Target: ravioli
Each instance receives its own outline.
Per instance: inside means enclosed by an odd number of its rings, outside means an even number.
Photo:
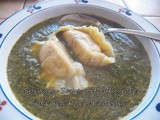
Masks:
[[[71,58],[68,54],[65,48],[57,38],[56,36],[53,36],[51,41],[49,38],[42,46],[40,50],[39,54],[41,65],[41,67],[43,71],[44,76],[52,76],[50,77],[45,77],[43,78],[48,78],[49,82],[48,87],[53,86],[54,88],[59,90],[64,87],[70,89],[83,89],[87,87],[88,87],[88,82],[85,78],[85,72],[81,63],[74,61]]]
[[[44,42],[40,50],[39,55],[42,71],[43,71],[41,76],[45,78],[48,82],[47,87],[53,87],[56,89],[60,90],[61,88],[76,89],[84,89],[90,86],[89,85],[88,79],[87,81],[85,77],[85,72],[83,66],[83,64],[90,66],[102,66],[116,62],[115,61],[113,49],[110,43],[106,42],[105,39],[104,35],[98,31],[98,28],[90,26],[91,27],[81,26],[83,27],[65,26],[60,28],[50,35],[48,37],[48,41]],[[78,59],[78,61],[73,60],[64,46],[58,39],[56,35],[61,32],[63,38],[73,50],[73,51],[76,55]]]
[[[98,44],[94,41],[92,39],[89,35],[83,32],[75,30],[68,30],[63,33],[63,37],[67,42],[69,45],[73,50],[80,62],[86,65],[91,66],[103,66],[114,62],[115,60],[114,58],[106,56],[102,51]]]
[[[110,43],[106,41],[104,36],[103,34],[99,32],[98,28],[92,26],[88,27],[84,26],[80,27],[68,26],[64,26],[60,28],[49,37],[51,37],[60,32],[62,32],[63,38],[65,40],[66,40],[70,47],[71,47],[81,63],[90,66],[102,66],[116,62],[115,61],[115,57],[113,49]]]

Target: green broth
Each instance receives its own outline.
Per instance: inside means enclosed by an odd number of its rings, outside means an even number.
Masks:
[[[10,86],[18,101],[29,111],[36,116],[42,119],[47,120],[114,120],[118,118],[126,115],[130,112],[134,110],[141,101],[145,95],[147,91],[150,82],[151,70],[150,61],[147,54],[142,45],[134,36],[128,36],[123,34],[117,33],[111,33],[105,36],[107,41],[109,41],[113,46],[116,58],[116,62],[112,64],[102,67],[92,67],[84,66],[86,74],[86,78],[93,84],[93,86],[82,91],[70,91],[70,95],[63,95],[57,94],[55,90],[51,89],[47,90],[45,87],[46,85],[45,80],[41,80],[40,75],[40,64],[38,60],[33,57],[30,51],[30,47],[34,41],[43,41],[47,40],[47,36],[60,27],[58,22],[61,17],[59,17],[50,19],[38,24],[34,26],[25,33],[22,36],[14,46],[10,54],[8,61],[8,67],[7,69]],[[100,20],[105,28],[112,27],[122,27],[117,24],[107,20],[100,18],[96,17],[96,19]],[[68,50],[73,59],[77,60],[75,55],[63,40],[59,37]],[[66,23],[63,25],[71,24],[77,26],[81,26],[83,23],[72,21]]]

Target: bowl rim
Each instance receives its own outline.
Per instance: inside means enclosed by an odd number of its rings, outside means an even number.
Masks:
[[[1,45],[0,43],[0,51],[1,49],[1,48],[5,39],[14,28],[15,27],[24,20],[33,15],[37,13],[46,9],[49,9],[49,7],[43,9],[42,10],[39,6],[45,4],[47,2],[51,2],[51,3],[53,2],[54,4],[54,1],[43,1],[45,2],[40,2],[33,5],[27,7],[19,11],[8,18],[2,23],[2,27],[0,25],[0,30],[1,32],[1,27],[3,30],[3,28],[9,19],[14,17],[15,15],[22,14],[20,13],[32,7],[33,9],[34,7],[34,6],[38,8],[39,7],[39,9],[36,9],[38,10],[30,14],[27,14],[27,17],[26,17],[20,21],[15,25],[14,26],[3,39],[3,41],[0,41]],[[10,100],[6,94],[1,83],[1,80],[0,83],[0,88],[5,96],[12,105],[15,108],[22,114],[28,118],[31,119],[31,118],[26,115],[24,114],[26,113],[21,112]],[[132,119],[136,118],[136,117],[144,111],[152,102],[156,96],[160,88],[160,81],[157,89],[157,90],[155,94],[149,103],[143,110],[135,115]],[[145,19],[131,11],[127,9],[120,6],[119,7],[126,10],[127,11],[128,11],[132,14],[138,17],[139,17],[150,24],[153,28],[154,29],[156,30],[154,31],[160,32],[155,26]],[[160,45],[157,42],[153,41],[153,43],[156,49],[159,56],[160,59],[160,51],[158,46]],[[141,26],[136,22],[132,20],[132,18],[126,14],[122,13],[119,14],[121,14],[134,22],[142,29],[144,30],[142,26]],[[61,3],[60,5],[66,5],[66,3],[68,4],[68,3],[73,5],[75,4],[74,2],[70,0],[69,1],[70,2],[68,2],[65,1],[68,1],[68,0],[63,0],[66,2]],[[105,2],[106,4],[110,4],[114,6],[119,6],[117,5],[110,3],[107,2],[103,0],[100,0],[100,2]],[[79,3],[79,5],[83,5],[87,3]],[[91,1],[87,0],[90,1],[86,4],[92,5],[92,3],[88,3]],[[94,1],[93,3],[98,0],[92,0]],[[107,9],[112,10],[112,9],[107,8]],[[56,5],[55,6],[51,6],[51,7],[55,7]],[[57,1],[59,0],[54,0]],[[115,10],[114,12],[116,12]]]

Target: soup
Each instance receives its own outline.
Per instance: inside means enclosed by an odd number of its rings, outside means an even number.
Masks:
[[[114,51],[116,60],[115,63],[100,67],[91,67],[83,64],[84,69],[86,73],[86,79],[90,80],[91,86],[87,88],[82,90],[66,89],[64,88],[60,91],[53,88],[46,88],[46,81],[41,76],[41,70],[40,63],[37,56],[32,54],[30,49],[35,41],[42,42],[47,40],[48,35],[52,34],[56,30],[61,26],[70,25],[77,26],[81,26],[85,23],[74,21],[67,21],[62,24],[59,23],[59,21],[62,16],[58,16],[60,17],[52,18],[36,25],[31,28],[25,33],[21,37],[13,47],[8,60],[8,66],[7,70],[9,83],[12,90],[14,94],[17,99],[22,105],[25,108],[34,115],[42,119],[47,120],[105,120],[113,120],[117,119],[126,115],[135,109],[139,104],[145,95],[147,91],[149,85],[151,74],[151,67],[149,58],[144,48],[140,42],[133,36],[129,36],[124,34],[118,33],[110,33],[105,35],[106,40],[113,46]],[[105,28],[114,27],[120,28],[121,26],[111,21],[98,17],[92,16],[99,20]],[[69,54],[75,61],[79,61],[72,50],[64,40],[62,40],[61,34],[56,35],[66,48]],[[84,24],[90,26],[90,23],[86,23]]]

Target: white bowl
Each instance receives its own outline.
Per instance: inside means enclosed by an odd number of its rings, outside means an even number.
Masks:
[[[126,28],[141,30],[152,32],[159,32],[155,27],[143,18],[129,10],[120,6],[115,5],[104,1],[98,0],[65,0],[61,1],[57,0],[51,1],[41,2],[31,6],[27,7],[8,18],[0,27],[0,41],[1,45],[0,52],[0,81],[1,88],[0,97],[0,101],[4,100],[7,101],[6,109],[4,111],[0,112],[0,116],[4,119],[39,119],[34,116],[29,112],[17,101],[12,92],[7,79],[7,75],[6,70],[8,57],[12,48],[17,41],[22,35],[24,33],[30,28],[36,24],[45,20],[51,18],[64,14],[77,13],[89,14],[105,18],[115,22],[121,25]],[[124,119],[149,120],[153,119],[155,120],[159,120],[160,118],[158,109],[160,108],[158,99],[160,92],[159,87],[160,89],[160,75],[158,72],[160,69],[160,47],[159,43],[151,40],[145,41],[145,39],[141,37],[137,37],[142,43],[148,54],[151,61],[152,70],[151,73],[151,80],[148,91],[143,100],[137,108],[132,112],[127,115]]]

